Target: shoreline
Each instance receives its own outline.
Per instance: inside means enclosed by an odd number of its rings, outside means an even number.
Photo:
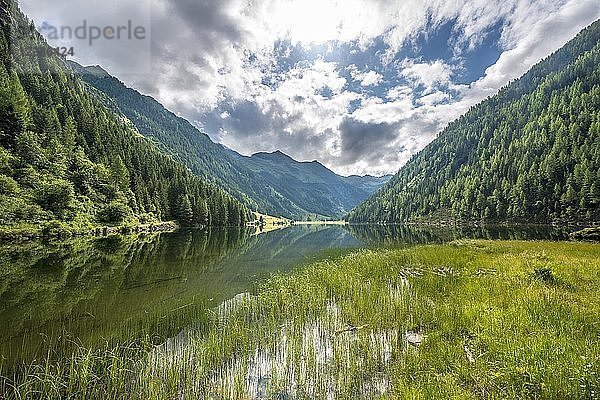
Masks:
[[[104,237],[114,235],[127,235],[139,233],[154,233],[173,232],[181,228],[175,221],[165,221],[148,224],[109,226],[97,226],[84,229],[70,231],[68,225],[61,227],[54,232],[45,233],[43,228],[16,228],[12,230],[5,228],[7,230],[0,230],[0,244],[31,241],[35,240],[52,239],[65,239],[75,237]]]
[[[294,221],[293,220],[292,225],[338,225],[340,226],[349,225],[349,223],[345,221],[341,220],[339,221]]]

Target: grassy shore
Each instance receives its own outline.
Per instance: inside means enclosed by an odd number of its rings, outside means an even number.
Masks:
[[[256,226],[256,230],[255,235],[262,234],[281,229],[287,227],[291,225],[292,221],[281,217],[271,216],[266,214],[262,214],[257,212],[253,212],[256,220],[248,224],[250,225]]]
[[[92,353],[82,349],[69,362],[32,367],[12,381],[5,380],[1,389],[7,398],[61,398],[129,398],[150,399],[179,398],[321,398],[494,399],[499,398],[596,399],[600,394],[600,246],[596,244],[506,241],[459,241],[444,245],[427,245],[385,250],[364,250],[304,267],[291,274],[275,276],[263,284],[255,294],[242,294],[213,310],[208,321],[157,347],[144,344]]]

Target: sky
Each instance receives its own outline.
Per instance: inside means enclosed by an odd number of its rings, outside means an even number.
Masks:
[[[451,121],[522,74],[563,45],[600,16],[599,0],[164,0],[111,0],[95,3],[78,0],[21,0],[21,8],[40,26],[45,20],[61,26],[81,23],[82,18],[101,27],[132,21],[148,30],[143,42],[118,41],[102,38],[90,45],[79,43],[73,59],[85,65],[98,64],[141,93],[152,96],[176,114],[186,118],[214,140],[246,155],[262,151],[280,150],[300,161],[317,160],[339,174],[380,175],[393,173],[430,142]]]

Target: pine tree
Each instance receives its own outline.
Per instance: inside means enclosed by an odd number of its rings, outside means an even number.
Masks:
[[[14,69],[10,76],[10,105],[11,105],[18,122],[19,126],[18,132],[22,132],[29,128],[31,123],[31,112],[27,96],[22,86],[18,75]]]
[[[116,156],[110,164],[110,176],[112,181],[119,190],[126,192],[129,188],[129,172],[126,166],[120,156]]]
[[[71,116],[67,116],[65,124],[63,130],[63,143],[65,150],[67,154],[71,154],[74,150],[77,135],[76,126],[74,120]]]
[[[193,224],[194,216],[191,203],[188,194],[184,194],[179,197],[177,204],[177,207],[175,211],[175,215],[177,219],[181,224],[185,226],[189,226]]]
[[[200,199],[197,213],[196,218],[198,225],[203,226],[207,226],[209,222],[209,210],[207,204],[205,200],[201,200]]]

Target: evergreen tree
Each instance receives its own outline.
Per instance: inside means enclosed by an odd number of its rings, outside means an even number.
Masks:
[[[196,214],[196,223],[200,226],[205,226],[209,224],[208,216],[209,212],[207,204],[205,200],[200,200],[198,203],[198,208]]]
[[[183,224],[188,226],[193,224],[194,220],[194,216],[191,203],[189,199],[188,195],[184,194],[179,197],[177,204],[175,215],[179,221]]]

